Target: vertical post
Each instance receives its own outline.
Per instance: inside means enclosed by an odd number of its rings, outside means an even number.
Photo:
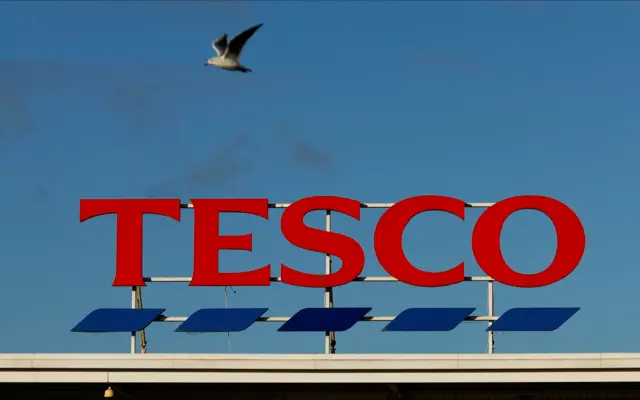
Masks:
[[[137,294],[136,287],[132,285],[131,298],[131,308],[133,309],[137,308]],[[135,355],[136,351],[136,332],[131,332],[130,347],[130,353]]]
[[[325,334],[325,354],[335,353],[335,332],[326,331]],[[333,291],[331,287],[325,288],[324,307],[327,308],[333,308]],[[328,275],[332,273],[332,266],[331,264],[332,260],[330,254],[326,254],[325,263],[325,273]],[[326,221],[326,231],[331,231],[331,211],[327,209],[325,223]]]
[[[141,332],[140,339],[140,349],[141,353],[146,353],[147,347],[146,335],[146,331],[144,328]],[[142,299],[141,287],[140,286],[136,286],[136,306],[139,310],[143,308]]]
[[[494,315],[494,283],[493,279],[488,281],[488,316],[493,317]],[[494,331],[488,331],[488,354],[494,354]],[[489,321],[489,326],[492,326],[492,321]]]

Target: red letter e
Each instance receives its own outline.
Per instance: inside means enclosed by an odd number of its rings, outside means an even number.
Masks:
[[[252,251],[252,234],[232,236],[221,236],[219,232],[219,213],[224,212],[247,213],[268,219],[268,199],[192,199],[194,211],[194,269],[190,286],[270,286],[270,264],[253,271],[223,273],[219,271],[219,249]]]

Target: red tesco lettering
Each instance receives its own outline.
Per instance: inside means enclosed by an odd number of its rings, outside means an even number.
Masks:
[[[472,237],[472,248],[475,259],[483,271],[498,282],[514,287],[542,287],[558,282],[571,274],[580,263],[586,247],[586,235],[580,219],[568,206],[553,198],[535,195],[523,195],[505,199],[492,205],[482,213],[474,227]],[[314,210],[331,210],[359,220],[362,206],[357,200],[333,196],[313,196],[296,201],[285,210],[281,219],[281,233],[293,245],[303,249],[332,255],[341,259],[342,267],[331,274],[311,274],[299,271],[292,266],[281,264],[281,281],[286,284],[304,287],[333,287],[348,284],[358,277],[365,265],[365,255],[360,243],[341,233],[317,229],[304,225],[304,216]],[[192,199],[194,214],[194,260],[191,286],[268,286],[271,282],[271,266],[267,264],[255,270],[244,272],[220,272],[219,250],[237,250],[252,251],[252,237],[250,233],[237,236],[220,235],[219,218],[221,213],[245,213],[268,219],[269,204],[267,198],[256,199]],[[378,221],[374,233],[374,248],[377,259],[390,275],[409,285],[425,287],[438,287],[456,284],[464,280],[464,261],[447,270],[439,272],[424,271],[411,264],[404,254],[402,244],[404,230],[410,220],[422,212],[433,211],[446,212],[465,220],[466,203],[456,198],[433,195],[423,195],[405,199],[389,207]],[[143,214],[161,215],[180,221],[181,204],[179,199],[82,199],[80,203],[80,222],[100,215],[113,214],[117,215],[116,270],[113,286],[144,286],[142,260]],[[526,209],[539,210],[553,222],[557,237],[557,247],[554,259],[546,269],[534,274],[523,274],[512,269],[505,261],[500,247],[500,237],[504,223],[511,214]]]

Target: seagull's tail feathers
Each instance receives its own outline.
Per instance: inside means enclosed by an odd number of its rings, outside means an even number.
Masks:
[[[243,73],[253,72],[252,71],[252,70],[248,68],[244,67],[240,67],[239,70]]]

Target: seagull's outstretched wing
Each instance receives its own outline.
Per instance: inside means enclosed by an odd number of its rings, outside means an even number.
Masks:
[[[227,48],[227,33],[223,34],[218,38],[213,41],[212,44],[213,49],[215,50],[218,56],[220,56],[225,53],[225,52]]]
[[[224,57],[235,59],[237,61],[239,58],[243,48],[248,39],[264,24],[260,23],[240,33],[232,38],[228,43],[226,53],[225,51]]]

